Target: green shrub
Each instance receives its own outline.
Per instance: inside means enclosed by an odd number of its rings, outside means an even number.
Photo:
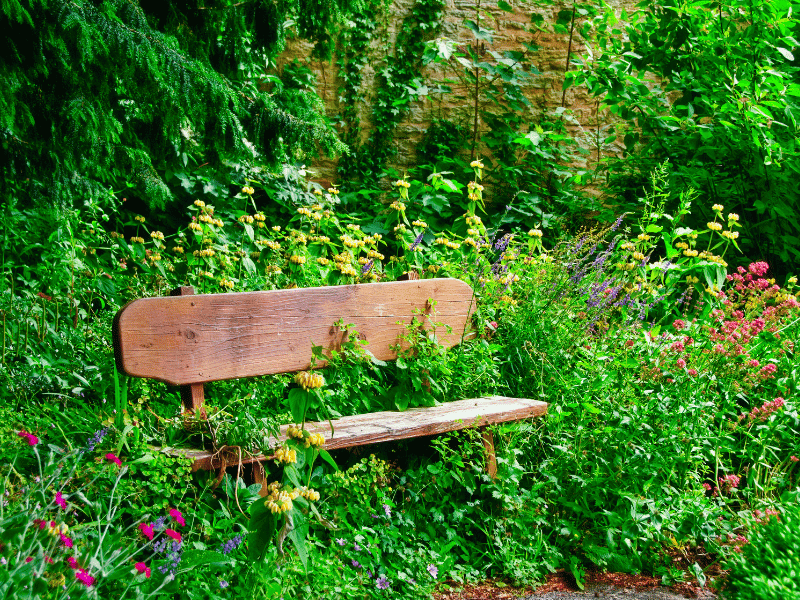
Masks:
[[[741,554],[733,560],[725,597],[734,600],[790,600],[800,598],[800,507],[796,502],[786,505],[779,516],[767,516],[763,522],[755,526],[751,532],[749,542],[743,546]]]

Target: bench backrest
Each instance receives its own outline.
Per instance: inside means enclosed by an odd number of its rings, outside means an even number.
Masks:
[[[434,320],[453,328],[449,335],[444,326],[435,332],[441,344],[450,347],[460,343],[474,305],[472,288],[456,278],[408,281],[254,292],[193,295],[192,288],[180,288],[186,295],[137,299],[127,304],[115,316],[113,331],[116,363],[119,370],[131,376],[152,378],[176,385],[189,385],[228,379],[297,371],[309,368],[312,356],[312,345],[334,350],[342,341],[342,332],[332,325],[340,320],[353,326],[369,342],[368,349],[380,360],[396,358],[392,348],[413,318],[415,309],[431,314],[429,299],[436,300]]]

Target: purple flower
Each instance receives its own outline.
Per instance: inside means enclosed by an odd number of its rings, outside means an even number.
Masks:
[[[391,518],[391,509],[389,505],[387,504],[383,504],[383,508],[386,516],[387,518]]]
[[[91,452],[100,444],[108,432],[108,428],[102,428],[96,432],[92,438],[88,442],[86,450]]]
[[[229,583],[225,580],[220,580],[219,584],[221,589],[224,589],[228,587]]]
[[[354,542],[354,550],[358,552],[359,550],[360,552],[361,548],[357,543],[358,542]]]
[[[228,554],[240,546],[244,539],[242,535],[237,535],[222,545],[221,552],[224,554]]]
[[[421,242],[422,242],[423,238],[423,235],[424,234],[420,233],[409,248],[409,251],[414,251]]]
[[[373,260],[371,258],[369,261],[362,266],[361,273],[362,275],[365,274],[372,268],[373,264]]]
[[[351,563],[354,568],[360,568],[361,566],[359,562],[357,560],[353,559],[352,558]]]
[[[427,570],[431,576],[435,579],[438,577],[438,567],[432,564],[427,565]]]
[[[342,538],[338,538],[335,540],[338,545],[343,547],[346,543],[344,539]]]
[[[376,581],[376,585],[377,589],[381,590],[388,589],[390,585],[389,581],[386,577],[382,575]]]

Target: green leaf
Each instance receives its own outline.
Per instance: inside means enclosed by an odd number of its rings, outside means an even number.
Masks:
[[[514,8],[508,3],[503,0],[498,0],[498,7],[502,10],[506,12],[512,13],[514,12]]]
[[[288,398],[289,408],[295,423],[299,424],[304,422],[308,406],[311,397],[307,391],[300,388],[294,388],[289,391]]]
[[[781,55],[788,61],[792,62],[794,61],[794,57],[793,53],[786,49],[781,47],[776,47],[776,48]]]
[[[320,457],[337,471],[340,470],[332,457],[328,451],[320,448],[319,453]]]
[[[294,528],[290,531],[288,535],[295,547],[304,569],[308,572],[308,552],[306,544],[306,538],[309,528],[308,522],[304,515],[297,510],[293,510],[291,514],[293,520]]]
[[[276,523],[277,517],[270,512],[263,501],[257,501],[249,508],[250,516],[250,520],[248,526],[248,556],[250,560],[259,561],[263,560],[268,545],[272,540],[276,527]]]

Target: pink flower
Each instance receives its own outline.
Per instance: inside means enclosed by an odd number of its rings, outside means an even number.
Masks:
[[[697,376],[698,375],[698,371],[696,369],[692,368],[688,370],[688,374],[693,377]]]
[[[182,537],[180,533],[174,530],[167,528],[164,532],[167,536],[176,541],[180,543],[181,543],[182,539]]]
[[[151,570],[145,563],[141,562],[137,562],[135,565],[135,569],[140,573],[144,573],[146,578],[150,578],[151,574]]]
[[[141,532],[147,539],[152,541],[154,536],[154,530],[152,524],[139,523],[138,528]]]
[[[800,460],[797,456],[793,455],[789,457],[792,462],[799,462]]]
[[[685,368],[686,364],[686,362],[683,358],[679,358],[676,362],[676,364],[678,367],[679,368]]]
[[[674,352],[683,352],[684,350],[684,346],[683,342],[679,340],[672,343],[671,348]]]
[[[58,534],[60,535],[61,540],[65,547],[70,548],[72,548],[74,545],[73,541],[67,536],[62,533]]]
[[[78,563],[76,559],[71,556],[67,558],[67,562],[70,568],[74,570],[78,569]]]
[[[121,461],[117,456],[112,453],[107,453],[104,458],[110,462],[113,462],[119,466],[123,465]]]
[[[186,524],[185,520],[181,512],[176,509],[170,509],[169,514],[176,522],[180,526],[185,526]]]
[[[66,501],[63,497],[61,492],[60,491],[56,493],[55,500],[56,503],[60,508],[65,510],[67,507]]]
[[[25,559],[25,563],[28,563],[32,561],[33,559],[34,558],[30,556]]]
[[[682,320],[678,319],[673,322],[673,327],[678,331],[682,330],[686,328],[686,323]]]
[[[76,578],[80,581],[86,586],[88,587],[92,586],[95,582],[95,578],[90,575],[83,569],[78,569],[76,573]]]
[[[22,430],[18,432],[18,436],[25,439],[30,446],[36,446],[39,442],[39,438],[36,436],[25,431],[26,430]]]
[[[768,263],[762,261],[760,262],[756,262],[752,263],[748,266],[748,270],[753,274],[760,277],[764,275],[768,271],[769,267]]]

